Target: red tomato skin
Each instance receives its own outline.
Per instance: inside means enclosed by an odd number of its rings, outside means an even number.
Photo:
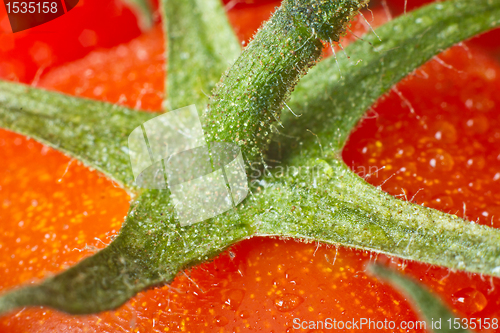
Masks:
[[[255,238],[236,245],[211,262],[200,265],[178,276],[172,285],[141,293],[117,310],[90,316],[70,316],[48,309],[29,308],[0,318],[0,332],[60,332],[87,331],[109,332],[126,331],[155,332],[175,331],[198,332],[248,332],[258,330],[269,332],[314,332],[310,329],[294,330],[294,318],[309,322],[332,318],[339,320],[367,318],[374,320],[416,321],[419,317],[405,298],[389,286],[381,283],[365,273],[366,264],[377,260],[402,271],[425,284],[460,315],[478,318],[497,318],[500,298],[499,280],[468,274],[362,251],[265,238]],[[7,279],[1,290],[42,276],[48,272],[56,272],[92,253],[92,249],[80,252],[70,248],[82,249],[85,243],[97,248],[105,246],[93,236],[108,242],[119,226],[127,210],[129,197],[104,178],[55,151],[48,152],[42,145],[6,131],[0,131],[3,159],[11,161],[1,170],[0,187],[0,202],[7,207],[10,234],[7,238],[0,238],[0,244],[9,246],[1,273]],[[114,50],[96,52],[101,60],[91,60],[93,54],[67,66],[51,71],[39,81],[39,86],[116,103],[122,93],[128,98],[121,103],[127,106],[153,110],[159,108],[163,91],[163,72],[157,71],[151,75],[141,75],[149,65],[122,57]],[[387,130],[387,126],[400,121],[415,128],[413,116],[397,94],[391,93],[379,102],[376,111],[380,114],[375,123],[365,120],[352,136],[344,153],[344,159],[352,166],[369,166],[371,162],[365,157],[376,155],[376,162],[399,167],[392,151],[398,147],[387,147],[395,136],[403,134],[404,129]],[[229,15],[243,41],[251,36],[260,22],[238,18],[254,12],[266,18],[274,7],[273,1],[255,5],[237,4]],[[485,69],[499,65],[471,47],[474,59],[463,70],[472,76],[478,90],[485,96],[496,89],[496,82],[486,81]],[[158,28],[125,46],[128,53],[143,48],[153,60],[150,65],[162,66],[161,35]],[[433,104],[419,96],[418,91],[431,87],[428,81],[409,79],[397,87],[419,112],[418,106]],[[48,217],[57,219],[46,225],[55,229],[45,231],[50,237],[28,232],[43,221],[34,214],[42,206]],[[421,186],[414,180],[402,179],[396,183],[386,182],[384,189],[397,195],[401,189]],[[455,68],[468,62],[458,48],[441,59]],[[424,71],[435,73],[428,79],[441,83],[441,76],[453,75],[433,62]],[[428,127],[448,128],[439,120],[426,117]],[[113,91],[112,81],[125,81],[132,72],[134,79]],[[78,82],[78,75],[82,75],[91,67],[97,75]],[[433,179],[434,171],[417,168],[423,179]],[[152,92],[139,98],[143,84],[151,84]],[[367,179],[377,185],[390,175],[381,173],[379,178]],[[494,121],[499,120],[496,106],[488,115]],[[94,208],[85,215],[82,211],[86,201]],[[485,133],[471,133],[472,140],[481,140]],[[118,203],[113,211],[105,210],[111,200]],[[437,147],[425,147],[412,153],[417,155]],[[408,136],[402,144],[418,146]],[[455,89],[454,85],[443,91],[445,100],[451,99],[445,92]],[[461,208],[459,198],[452,201],[452,207]],[[77,222],[74,227],[63,227],[73,219]],[[484,128],[479,120],[473,130]],[[365,147],[369,148],[365,154],[355,155]],[[103,88],[99,95],[94,91],[100,84]],[[53,193],[60,193],[62,200],[52,197]],[[381,123],[387,131],[377,132]],[[474,218],[476,213],[473,208],[468,218]],[[381,141],[383,149],[378,151],[377,141]],[[123,69],[114,71],[112,63]],[[86,82],[92,82],[87,88],[81,86]],[[414,199],[418,201],[424,198],[418,194]],[[372,330],[378,332],[394,332],[390,330]],[[452,142],[453,136],[442,136]],[[435,96],[425,91],[424,97]],[[411,163],[411,156],[404,160]],[[136,62],[137,68],[129,64]]]

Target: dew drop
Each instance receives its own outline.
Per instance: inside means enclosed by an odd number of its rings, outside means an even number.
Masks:
[[[457,131],[455,127],[452,123],[445,121],[439,121],[433,126],[434,134],[435,139],[442,141],[444,143],[454,143],[458,140],[458,136]]]
[[[217,326],[221,327],[227,325],[229,321],[228,320],[225,316],[224,316],[219,315],[215,317],[215,322]]]
[[[484,157],[482,156],[475,156],[467,160],[467,167],[470,168],[477,170],[483,170],[486,165],[486,161]]]
[[[272,282],[274,286],[278,287],[282,287],[286,285],[287,283],[286,279],[283,277],[279,278],[274,278]]]
[[[286,312],[291,311],[297,308],[304,300],[303,298],[297,295],[288,293],[276,298],[274,304],[278,311],[282,312]]]
[[[433,170],[444,172],[452,171],[454,164],[454,160],[452,156],[447,152],[441,149],[429,149],[426,153],[429,159],[429,164]]]
[[[467,120],[465,123],[465,129],[471,134],[483,134],[487,132],[489,128],[489,119],[482,115],[479,115]]]
[[[233,310],[237,310],[243,300],[245,293],[243,290],[237,289],[231,289],[223,293],[222,298],[223,303],[231,309]]]
[[[444,194],[433,197],[430,201],[429,204],[430,207],[441,210],[449,210],[454,204],[453,198]]]
[[[488,302],[486,298],[483,293],[474,288],[468,287],[458,291],[452,295],[452,300],[455,305],[457,309],[469,315],[483,310],[486,306]]]
[[[249,318],[250,317],[250,313],[246,310],[243,310],[239,312],[239,317],[243,319]]]

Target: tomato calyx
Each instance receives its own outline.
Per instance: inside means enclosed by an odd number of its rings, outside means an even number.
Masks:
[[[49,304],[74,313],[83,313],[113,308],[147,286],[170,281],[180,268],[209,259],[234,242],[254,234],[290,236],[343,244],[407,256],[410,244],[415,247],[413,259],[495,275],[497,231],[466,224],[458,218],[401,202],[379,192],[354,175],[336,156],[352,128],[364,111],[358,104],[357,114],[340,114],[333,118],[340,121],[337,127],[342,131],[327,138],[327,142],[332,144],[325,153],[322,142],[331,131],[311,131],[312,136],[304,137],[301,125],[294,126],[294,130],[302,131],[304,156],[287,156],[290,165],[302,166],[306,173],[290,174],[280,178],[276,175],[258,180],[263,184],[259,194],[234,211],[214,219],[211,224],[199,224],[184,228],[175,224],[172,207],[166,195],[157,191],[143,191],[134,203],[120,235],[101,256],[92,257],[61,276],[41,285],[32,299],[39,303],[47,290],[76,290],[71,279],[75,275],[90,279],[76,281],[80,289],[78,293],[68,293],[64,301],[71,302],[72,307],[53,303]],[[34,137],[54,132],[54,121],[21,122],[17,121],[22,117],[32,120],[28,104],[17,97],[29,93],[43,112],[51,113],[51,109],[39,105],[47,95],[37,90],[5,84],[6,92],[2,92],[10,104],[4,109],[4,124],[11,126],[32,126],[27,129],[15,127],[16,130],[33,131]],[[457,20],[477,22],[476,14],[490,9],[491,21],[495,21],[499,9],[486,1],[472,6],[470,11],[463,11],[464,1],[455,0],[445,5],[451,11],[437,11],[435,5],[413,14],[440,20],[452,16]],[[318,71],[298,87],[290,108],[297,110],[302,101],[310,100],[320,111],[326,104],[308,84],[322,83],[333,89]],[[378,76],[368,76],[367,81],[356,80],[356,74],[365,75],[347,62],[340,63],[350,69],[344,73],[348,83],[375,89],[371,99],[380,96],[384,86],[390,86],[405,75],[404,71],[397,73],[379,87],[373,82]],[[121,276],[116,289],[106,290],[112,293],[100,298],[91,295],[103,291],[95,281],[109,276],[100,271],[97,278],[84,269],[91,270],[94,264],[109,264],[109,260],[114,262],[114,277]],[[465,233],[469,246],[465,251],[485,253],[483,262],[463,261],[470,257],[468,252],[444,252],[437,247],[419,248],[430,238],[437,238],[452,245],[464,240]],[[409,46],[415,41],[415,33],[421,43],[427,42],[433,51],[422,54],[429,57],[444,46],[432,38],[426,39],[419,34],[427,28],[420,27],[404,36]],[[20,305],[27,304],[30,293],[19,292],[3,299],[8,310],[18,297]],[[400,28],[413,24],[414,17],[406,19],[402,18],[377,33],[384,38],[395,26]],[[384,60],[399,68],[415,68],[419,63],[396,63],[402,54],[395,53]],[[116,148],[123,147],[123,128],[116,126],[116,132],[104,138],[104,143],[116,136]],[[83,119],[62,118],[61,123],[69,124],[82,131],[88,126]],[[490,27],[490,22],[481,19],[482,26],[470,24],[469,35]],[[9,112],[21,103],[27,112],[19,112],[13,122]],[[370,66],[381,63],[379,57],[365,53]],[[124,175],[104,164],[100,169],[127,179]],[[95,107],[99,113],[109,105],[88,103],[85,107]],[[304,124],[321,128],[321,124],[315,124],[309,113]],[[236,128],[244,129],[235,117],[229,118],[229,128],[233,120]],[[444,43],[452,43],[453,38],[463,38],[462,34],[452,34]],[[311,178],[308,172],[317,169],[321,171],[320,176]],[[126,247],[131,256],[114,256]],[[129,110],[120,110],[121,117],[132,117]],[[123,170],[125,163],[118,156],[115,162]],[[353,44],[350,50],[363,49],[366,45]],[[386,44],[372,40],[372,45],[383,48]],[[151,116],[140,115],[133,119],[138,122]],[[294,66],[295,57],[282,57]],[[305,198],[302,205],[297,205],[297,197]],[[422,237],[421,242],[413,242],[412,236]],[[450,231],[444,227],[453,224],[457,228]],[[231,130],[223,133],[230,138],[234,135]],[[365,97],[360,100],[369,105],[371,100]],[[72,147],[69,142],[77,157],[80,147]],[[95,302],[86,302],[83,297],[91,297]],[[285,95],[292,86],[284,85]],[[67,98],[67,103],[76,103],[75,99]],[[119,292],[122,298],[114,298],[115,292]],[[406,234],[398,233],[398,228],[403,228]],[[353,89],[364,94],[367,90]],[[353,103],[352,99],[346,98],[346,103]],[[284,216],[288,222],[279,223]],[[392,241],[399,236],[402,242]],[[85,147],[92,152],[95,147]],[[269,207],[269,201],[277,203]],[[349,107],[340,111],[353,110]],[[351,89],[349,84],[343,90]],[[165,216],[155,214],[161,211]],[[302,225],[305,219],[309,225]]]

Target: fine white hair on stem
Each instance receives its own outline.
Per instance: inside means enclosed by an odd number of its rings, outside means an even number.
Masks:
[[[315,257],[315,255],[320,246],[320,242],[318,240],[316,248],[313,254],[313,257]]]
[[[409,108],[411,113],[416,115],[417,119],[420,119],[420,116],[417,115],[415,111],[415,110],[412,105],[409,101],[409,100],[405,98],[403,94],[398,90],[396,86],[395,85],[392,89],[400,98],[408,107]]]
[[[43,66],[39,67],[31,83],[31,84],[33,87],[37,87],[38,84],[41,76],[45,69],[46,69],[47,65],[41,65]]]
[[[198,288],[201,292],[202,293],[204,294],[205,292],[200,286],[185,273],[185,271],[182,271],[183,275]]]
[[[459,42],[461,43],[458,43],[458,46],[462,47],[467,53],[469,59],[472,59],[472,55],[470,50],[468,46],[463,42]]]
[[[495,285],[493,281],[493,276],[490,276],[489,282],[490,280],[490,286],[491,288],[487,291],[488,295],[492,293],[495,289]]]
[[[380,36],[375,32],[375,31],[371,25],[362,13],[361,12],[359,13],[363,19],[370,29],[375,35],[379,40],[380,42],[381,40]]]
[[[449,269],[447,269],[447,274],[440,279],[439,281],[441,282],[448,278],[451,274],[451,270]]]
[[[104,245],[107,246],[110,244],[108,243],[106,243],[97,237],[94,237],[95,240],[98,241]]]
[[[394,176],[398,173],[396,172],[395,172],[392,174],[379,185],[378,184],[377,188],[381,189],[382,186],[386,183]]]
[[[366,180],[367,179],[373,175],[376,174],[378,174],[378,172],[386,168],[385,167],[385,166],[380,167],[382,168],[377,168],[377,170],[375,172],[366,174],[366,176],[362,178]],[[383,185],[382,183],[380,186]]]
[[[464,73],[464,71],[459,70],[451,65],[442,60],[439,56],[435,55],[433,59],[437,61],[438,63],[447,68],[450,69],[457,71],[459,73]]]
[[[373,47],[373,44],[371,42],[367,41],[361,37],[357,35],[351,30],[351,34],[358,39],[369,44],[369,45]],[[359,59],[358,62],[360,61]]]
[[[343,78],[340,66],[337,58],[336,53],[333,46],[333,43],[330,39],[330,46],[334,57],[338,68],[339,74],[341,79],[343,79]]]
[[[383,7],[388,21],[392,20],[392,15],[387,3],[387,0],[382,0],[382,5]]]
[[[345,55],[347,59],[350,59],[350,56],[348,56],[345,50],[340,42],[338,42],[339,47],[341,48]]]
[[[411,202],[413,202],[414,199],[420,191],[424,190],[423,188],[419,188],[416,192],[412,197],[410,201]]]
[[[372,18],[371,22],[373,22],[375,18],[374,19],[374,14],[372,10],[369,8],[366,9],[371,13]]]
[[[338,250],[339,246],[337,245],[335,246],[336,250],[335,257],[334,257],[332,262],[331,263],[326,253],[324,255],[327,262],[333,266],[334,266],[337,258],[338,252]]]
[[[284,128],[283,124],[281,123],[279,118],[278,118],[274,112],[271,112],[271,114],[278,124],[283,128]]]
[[[65,170],[63,174],[58,180],[57,182],[59,183],[62,182],[63,177],[67,174],[68,171],[70,166],[74,160],[75,159],[71,159],[68,163]]]
[[[230,10],[237,4],[243,1],[240,0],[232,0],[228,2],[224,7],[225,11],[229,11]]]
[[[403,190],[403,194],[400,194],[394,195],[394,197],[399,198],[404,197],[402,196],[406,196],[406,195]]]
[[[303,114],[298,115],[285,103],[284,103],[285,105],[289,110],[295,117],[301,117],[302,115]]]
[[[362,117],[363,120],[368,119],[375,119],[379,117],[379,115],[377,111],[373,108],[370,108]],[[374,115],[369,115],[372,114]]]
[[[316,136],[321,152],[321,154],[324,158],[324,152],[319,138],[318,135],[311,131],[312,130],[307,129],[307,131],[308,131],[315,136]]]

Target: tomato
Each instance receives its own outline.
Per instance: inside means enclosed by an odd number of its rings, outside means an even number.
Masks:
[[[5,6],[0,5],[0,78],[28,83],[36,82],[42,74],[63,63],[81,58],[97,48],[108,48],[126,42],[135,37],[139,36],[140,32],[135,15],[129,8],[119,1],[79,0],[78,5],[66,14],[54,20],[28,30],[12,34]]]
[[[241,332],[254,331],[277,332],[323,332],[313,323],[330,318],[345,321],[368,318],[374,321],[388,320],[413,322],[420,319],[408,300],[389,286],[379,282],[365,272],[366,264],[377,260],[413,276],[432,290],[460,315],[471,318],[499,318],[500,279],[468,274],[348,248],[256,237],[237,244],[214,260],[179,274],[171,285],[140,293],[117,310],[89,316],[70,316],[45,308],[27,308],[0,318],[0,331],[17,332],[129,331],[146,332]],[[445,52],[406,79],[377,103],[352,134],[343,154],[346,163],[372,183],[395,195],[446,211],[461,214],[469,219],[499,227],[497,183],[500,177],[498,142],[500,114],[500,64],[475,44],[467,43]],[[2,290],[58,272],[105,246],[115,235],[126,213],[130,199],[127,194],[97,172],[88,169],[60,153],[22,136],[0,130],[1,161],[9,161],[0,165],[0,219],[5,232],[0,235]],[[97,50],[83,58],[42,75],[38,85],[46,88],[148,110],[160,109],[163,92],[163,56],[161,28],[157,27],[128,43],[108,50]],[[241,40],[247,40],[262,20],[268,17],[277,2],[260,1],[254,4],[236,4],[228,14]],[[361,21],[352,27],[358,34],[368,30]],[[375,11],[376,22],[383,21],[383,8]],[[393,332],[398,330],[365,330],[361,331]],[[425,332],[419,328],[408,332]]]

